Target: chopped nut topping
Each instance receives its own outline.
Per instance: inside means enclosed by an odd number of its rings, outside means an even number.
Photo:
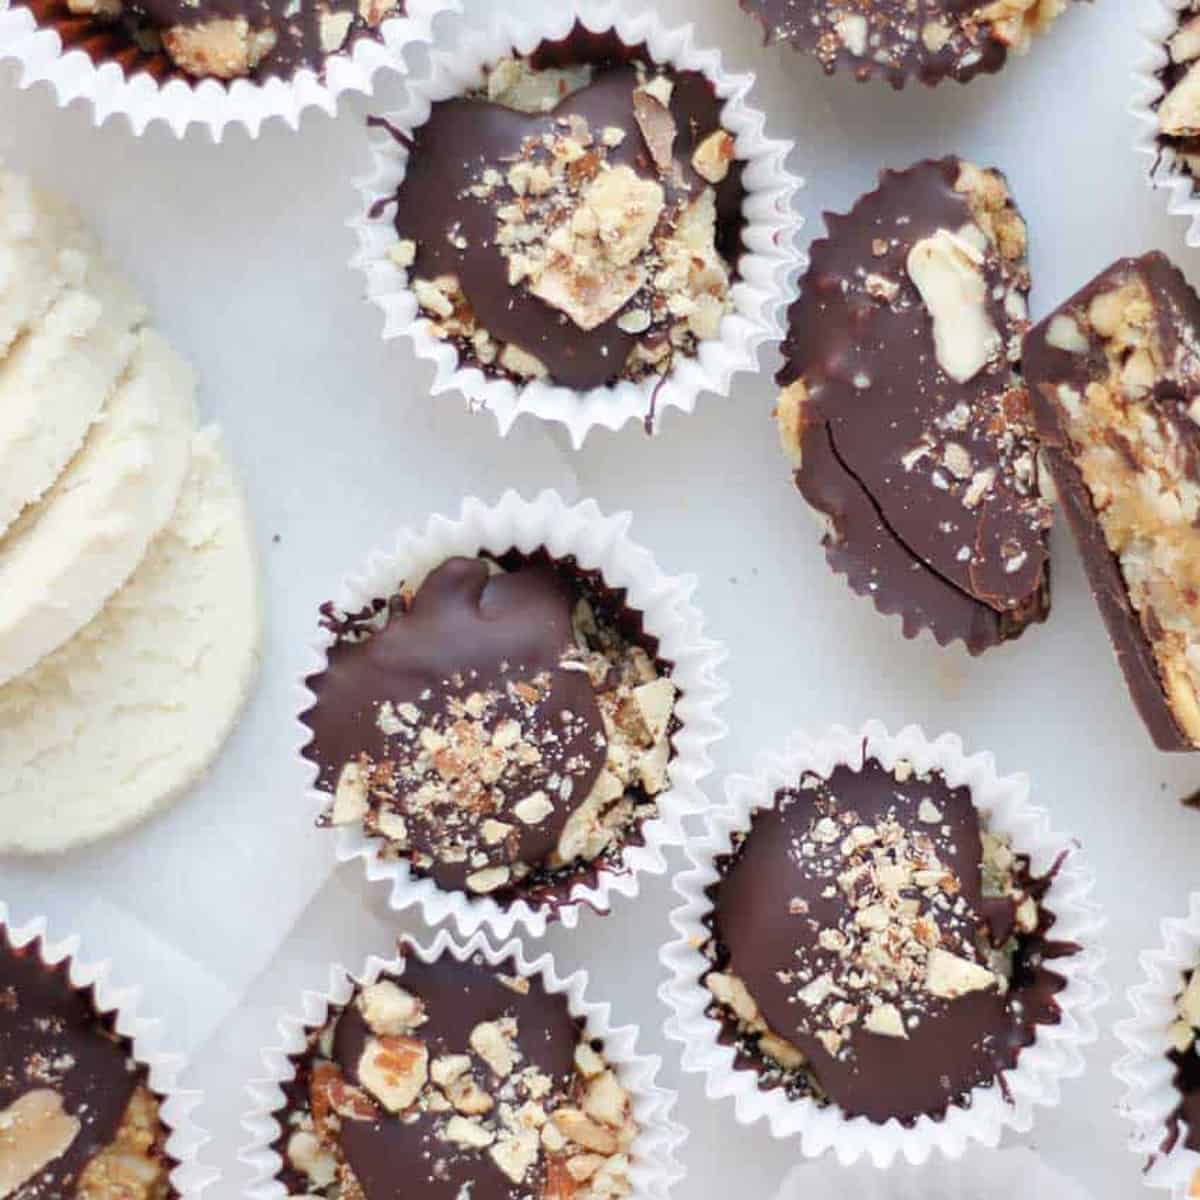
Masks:
[[[993,38],[1018,51],[1027,49],[1033,37],[1045,31],[1056,18],[1065,10],[1067,0],[993,0],[978,13],[978,19],[991,24]]]
[[[961,238],[948,230],[939,230],[934,236],[916,243],[909,254],[908,271],[933,319],[938,362],[950,377],[961,384],[970,380],[998,355],[1002,347],[1000,336],[986,311],[987,293],[981,268],[982,255]]]
[[[9,1196],[68,1150],[81,1129],[78,1119],[65,1113],[61,1095],[50,1089],[36,1089],[25,1093],[0,1113],[0,1195]]]
[[[919,775],[909,761],[899,762],[892,775],[907,791],[887,792],[888,801],[867,820],[861,812],[844,809],[831,782],[808,773],[797,788],[782,791],[775,802],[781,811],[800,804],[802,815],[789,833],[788,859],[797,872],[797,886],[819,893],[829,915],[818,924],[806,903],[788,902],[779,914],[762,913],[762,920],[792,921],[807,931],[796,941],[793,959],[780,962],[775,976],[787,997],[789,1034],[802,1043],[809,1037],[831,1058],[851,1059],[865,1036],[909,1041],[911,1029],[942,1014],[947,1005],[976,990],[1008,991],[1009,957],[1016,945],[1003,917],[977,908],[967,897],[1010,904],[1017,933],[1034,933],[1042,919],[1038,903],[1022,884],[1024,865],[1004,837],[982,830],[980,876],[969,891],[952,868],[962,828],[947,823],[943,808],[924,788],[943,787],[940,774]],[[755,1049],[774,1071],[804,1079],[803,1091],[819,1095],[819,1075],[794,1043],[770,1028],[744,980],[734,973],[738,948],[721,949],[719,932],[705,950],[719,965],[703,978],[719,1013],[736,1027],[742,1043]],[[1004,946],[991,942],[990,921],[999,918]]]
[[[635,117],[652,160],[661,173],[671,170],[674,160],[673,151],[677,133],[676,123],[668,107],[647,89],[643,88],[634,92],[633,101]]]
[[[694,354],[696,343],[719,336],[721,320],[731,308],[730,271],[717,249],[717,211],[712,187],[700,187],[674,158],[680,131],[670,106],[674,89],[670,78],[640,69],[640,82],[632,94],[633,113],[652,170],[613,160],[613,152],[627,143],[628,131],[612,126],[594,130],[575,113],[539,124],[512,155],[481,164],[463,194],[494,210],[497,228],[491,248],[503,255],[510,287],[526,290],[587,334],[611,323],[634,340],[625,363],[614,363],[628,379],[668,371],[675,353]],[[460,343],[488,366],[495,365],[522,381],[544,379],[551,373],[532,348],[497,342],[481,324],[455,274],[433,279],[417,274],[412,291],[435,336]],[[534,83],[541,73],[508,59],[490,72],[487,96],[528,112],[543,112],[588,78],[548,76],[546,96]],[[728,177],[736,150],[733,138],[720,128],[706,135],[691,155],[696,175],[715,188]],[[420,247],[393,251],[391,260],[403,268],[419,264]]]
[[[163,45],[174,62],[190,74],[228,80],[249,74],[275,46],[278,35],[271,29],[254,30],[243,16],[233,18],[219,18],[195,25],[179,25],[165,31],[162,36]]]
[[[561,647],[558,671],[526,672],[519,663],[500,663],[495,681],[457,676],[413,699],[377,702],[374,725],[384,741],[341,766],[326,819],[333,825],[363,825],[368,833],[388,839],[387,853],[407,857],[418,870],[434,872],[439,882],[482,897],[556,878],[554,874],[619,851],[630,830],[654,813],[654,798],[668,788],[677,695],[667,664],[656,662],[637,641],[631,641],[608,613],[600,620],[589,597],[608,603],[604,588],[594,591],[568,573],[567,581],[580,597],[571,612],[570,641]],[[381,635],[378,621],[336,617],[338,636],[355,643]],[[586,710],[577,688],[593,693],[596,707]],[[576,785],[580,778],[594,780],[589,791]]]
[[[368,1040],[358,1064],[358,1075],[365,1089],[391,1113],[401,1113],[415,1103],[428,1079],[428,1053],[423,1043],[413,1038],[386,1036]]]
[[[864,3],[860,0],[827,0],[804,9],[804,19],[782,20],[782,9],[764,7],[760,0],[750,8],[759,10],[775,33],[814,53],[830,74],[846,56],[860,79],[880,72],[898,86],[908,78],[918,76],[932,83],[950,77],[965,82],[981,71],[996,71],[1004,60],[997,48],[1025,53],[1035,36],[1043,32],[1066,8],[1067,0],[958,0],[954,3]]]
[[[376,1034],[387,1036],[405,1034],[418,1028],[428,1020],[422,1002],[392,981],[384,980],[362,990],[358,1003],[367,1024]]]
[[[289,1107],[282,1122],[290,1132],[285,1144],[286,1166],[303,1177],[308,1196],[334,1200],[353,1200],[363,1194],[340,1137],[345,1121],[358,1120],[377,1133],[399,1121],[420,1137],[421,1151],[397,1168],[416,1172],[410,1186],[420,1192],[422,1171],[432,1181],[450,1160],[466,1178],[498,1169],[512,1184],[529,1188],[544,1177],[543,1200],[620,1200],[631,1193],[629,1152],[637,1136],[630,1096],[598,1044],[582,1040],[575,1046],[575,1068],[565,1080],[553,1080],[528,1060],[546,1049],[534,1035],[524,1047],[520,1020],[511,1014],[476,1024],[465,1047],[445,1046],[441,1031],[424,1042],[425,1030],[446,1028],[423,995],[412,993],[401,979],[385,978],[360,990],[350,1003],[365,1015],[384,996],[404,995],[425,1018],[413,1037],[370,1039],[357,1069],[365,1089],[380,1100],[383,1112],[362,1092],[346,1083],[340,1066],[329,1058],[335,1051],[340,1014],[310,1034],[307,1056],[310,1084],[307,1097]],[[514,996],[525,996],[536,981],[521,979],[524,989],[509,988]]]

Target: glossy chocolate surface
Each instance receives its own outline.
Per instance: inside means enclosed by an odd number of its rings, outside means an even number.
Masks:
[[[677,127],[673,172],[662,176],[652,161],[634,114],[633,94],[640,84],[636,64],[651,62],[642,47],[627,48],[610,35],[590,35],[578,30],[563,43],[548,43],[532,56],[533,66],[595,65],[591,83],[565,98],[551,113],[528,115],[473,96],[436,103],[428,121],[414,132],[406,177],[394,197],[394,225],[399,237],[417,244],[413,278],[457,277],[480,326],[498,342],[514,344],[542,361],[554,383],[581,390],[604,386],[620,378],[635,341],[656,342],[667,335],[655,327],[637,336],[619,329],[618,320],[636,299],[588,332],[523,287],[509,284],[509,263],[496,245],[497,207],[516,198],[507,183],[486,199],[470,194],[485,166],[504,167],[519,157],[525,140],[560,131],[563,118],[581,116],[593,132],[615,127],[625,133],[624,141],[607,151],[607,162],[615,167],[627,166],[643,178],[662,183],[669,205],[711,186],[692,168],[692,152],[719,127],[722,103],[701,73],[660,70],[675,83],[669,106]],[[718,218],[718,249],[732,268],[740,252],[741,214],[744,192],[737,163],[715,188]],[[469,361],[474,355],[468,342],[458,348]]]
[[[1067,384],[1082,392],[1092,380],[1106,380],[1109,369],[1102,342],[1094,330],[1089,333],[1090,348],[1087,354],[1069,353],[1050,344],[1047,334],[1056,315],[1088,306],[1093,297],[1113,290],[1132,277],[1140,276],[1155,301],[1158,337],[1166,359],[1174,364],[1171,377],[1159,381],[1152,396],[1157,417],[1173,426],[1183,444],[1192,450],[1192,477],[1200,480],[1200,431],[1186,410],[1200,394],[1200,364],[1181,342],[1181,328],[1200,335],[1200,299],[1181,274],[1162,253],[1154,252],[1137,259],[1120,259],[1044,319],[1027,337],[1024,349],[1025,373],[1033,397],[1039,431],[1060,498],[1081,553],[1089,580],[1134,703],[1159,750],[1187,752],[1195,749],[1174,718],[1164,692],[1153,648],[1131,603],[1117,557],[1110,551],[1087,487],[1073,457],[1071,442],[1055,396],[1058,385]]]
[[[533,1065],[549,1077],[558,1096],[567,1094],[574,1072],[574,1054],[580,1031],[563,995],[549,995],[535,978],[524,995],[503,984],[492,969],[475,961],[463,964],[446,957],[430,965],[410,956],[396,982],[423,1001],[429,1018],[416,1034],[428,1046],[430,1058],[468,1053],[470,1033],[479,1023],[512,1016],[518,1023],[518,1044],[524,1056],[522,1067]],[[368,1200],[401,1200],[418,1194],[423,1200],[458,1200],[467,1185],[472,1200],[520,1200],[540,1193],[540,1177],[515,1186],[485,1152],[456,1152],[434,1131],[445,1115],[427,1112],[414,1117],[342,1122],[341,1147]],[[338,1016],[332,1059],[351,1083],[358,1082],[357,1066],[369,1032],[357,1008],[351,1005]],[[298,1059],[296,1080],[285,1088],[286,1112],[306,1109],[314,1052]],[[286,1165],[278,1176],[293,1194],[306,1194],[309,1181]],[[482,1089],[494,1086],[481,1064],[472,1068]]]
[[[936,917],[944,939],[951,933],[1003,946],[1014,933],[1013,901],[983,897],[980,817],[966,787],[950,788],[939,774],[900,782],[872,759],[859,771],[839,766],[824,786],[779,792],[775,808],[755,813],[752,829],[737,852],[722,864],[722,879],[713,889],[713,930],[720,968],[740,977],[756,1001],[767,1025],[803,1052],[822,1093],[847,1114],[882,1123],[894,1118],[911,1125],[921,1114],[939,1118],[977,1086],[989,1084],[1015,1065],[1022,1049],[1034,1041],[1036,1025],[1060,1020],[1055,997],[1065,982],[1042,964],[1077,950],[1045,937],[1054,919],[1044,911],[1036,934],[1018,936],[1012,983],[1006,996],[992,987],[947,1000],[925,993],[923,1017],[902,1038],[882,1036],[857,1025],[837,1058],[806,1030],[805,1007],[795,1000],[797,984],[780,976],[796,965],[798,952],[808,961],[836,960],[819,945],[820,929],[835,928],[848,911],[842,891],[826,896],[825,883],[798,867],[799,844],[827,797],[834,797],[838,814],[854,813],[854,823],[871,826],[891,812],[906,828],[925,829],[917,815],[922,799],[931,799],[942,815],[942,836],[951,849],[941,860],[960,879],[963,907]],[[1022,881],[1028,893],[1041,898],[1049,881]]]
[[[382,628],[372,614],[345,622],[328,654],[328,668],[308,680],[317,702],[302,718],[314,735],[303,753],[319,767],[318,786],[332,793],[344,764],[365,754],[376,763],[410,756],[409,750],[379,726],[380,704],[414,704],[426,714],[441,714],[449,702],[493,689],[498,695],[493,726],[512,718],[524,729],[535,725],[546,734],[539,763],[503,777],[498,806],[470,815],[472,825],[491,817],[511,823],[514,834],[490,850],[492,864],[543,861],[554,847],[574,805],[558,802],[545,820],[531,826],[509,815],[518,804],[540,790],[578,802],[589,793],[605,760],[606,742],[593,688],[585,671],[563,667],[564,656],[574,644],[571,616],[576,596],[564,579],[547,566],[533,565],[493,574],[482,559],[453,558],[435,569],[408,602],[397,598],[382,615]],[[481,864],[444,862],[433,852],[445,840],[448,811],[421,812],[405,808],[412,848],[435,858],[430,872],[441,886],[458,887]],[[530,719],[528,706],[516,700],[513,688],[538,678],[548,681]]]
[[[1047,511],[1037,495],[1035,450],[1027,397],[1007,360],[992,363],[963,383],[950,378],[937,363],[931,317],[906,267],[913,245],[943,230],[955,233],[975,221],[966,196],[956,189],[962,163],[949,158],[883,174],[879,189],[861,199],[847,216],[827,214],[828,237],[814,244],[799,300],[792,306],[781,386],[802,380],[808,392],[801,435],[802,463],[795,476],[802,495],[833,524],[825,543],[829,564],[884,614],[902,613],[908,637],[927,627],[942,644],[961,639],[974,654],[1018,634],[1032,621],[1044,619],[1049,606]],[[1013,318],[1005,302],[1013,282],[1004,278],[994,252],[984,262],[988,317],[1006,342],[1024,331],[1023,317]],[[939,458],[952,443],[968,452],[968,477],[955,477]],[[996,480],[977,503],[970,506],[964,496],[987,470]],[[890,302],[881,297],[873,277],[898,290]]]

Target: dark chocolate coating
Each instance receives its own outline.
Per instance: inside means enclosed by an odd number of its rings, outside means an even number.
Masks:
[[[1117,557],[1110,550],[1083,478],[1075,463],[1067,426],[1055,395],[1058,385],[1067,384],[1082,392],[1090,381],[1107,379],[1108,367],[1100,337],[1090,330],[1091,349],[1088,354],[1073,354],[1050,345],[1047,338],[1054,316],[1088,307],[1092,299],[1139,275],[1156,303],[1157,331],[1167,361],[1175,364],[1171,378],[1158,384],[1154,396],[1157,417],[1173,425],[1186,445],[1200,446],[1195,425],[1185,414],[1190,401],[1200,394],[1200,364],[1179,337],[1180,328],[1188,330],[1193,338],[1200,335],[1200,298],[1166,256],[1154,251],[1140,258],[1125,258],[1113,264],[1053,312],[1027,335],[1024,348],[1025,375],[1031,389],[1039,431],[1056,486],[1132,699],[1156,746],[1165,752],[1183,752],[1197,749],[1178,726],[1165,694],[1151,643],[1131,604]],[[1196,459],[1193,453],[1192,474],[1197,479]]]
[[[528,993],[521,995],[498,981],[492,969],[476,962],[461,964],[447,957],[429,965],[409,956],[403,973],[394,981],[424,1001],[429,1018],[415,1033],[428,1046],[430,1061],[442,1055],[469,1053],[469,1035],[477,1024],[509,1016],[518,1020],[518,1045],[525,1056],[517,1069],[533,1065],[551,1078],[556,1094],[565,1096],[574,1074],[574,1054],[580,1031],[563,994],[549,995],[538,979],[531,979]],[[457,1200],[464,1184],[472,1183],[471,1200],[519,1200],[539,1193],[540,1181],[531,1178],[521,1185],[513,1185],[485,1152],[461,1151],[436,1137],[435,1127],[445,1114],[423,1114],[415,1120],[386,1117],[374,1122],[343,1121],[341,1146],[368,1200],[402,1200],[417,1194],[424,1200]],[[370,1032],[353,1004],[340,1014],[334,1044],[334,1059],[350,1082],[357,1082],[357,1065]],[[296,1081],[285,1089],[287,1112],[306,1107],[308,1080],[313,1054],[300,1057]],[[291,1191],[302,1195],[307,1183],[287,1166],[278,1175]],[[495,1086],[478,1063],[473,1069],[482,1088]],[[512,963],[500,969],[516,973]]]
[[[407,605],[393,605],[383,628],[361,640],[343,636],[329,649],[327,669],[307,680],[317,701],[301,718],[314,734],[303,753],[319,767],[318,787],[333,792],[343,765],[364,753],[377,763],[407,752],[375,722],[382,701],[418,703],[426,713],[442,711],[446,698],[494,689],[502,695],[495,705],[496,724],[510,715],[527,728],[530,720],[506,692],[506,686],[544,674],[551,680],[550,690],[537,705],[539,727],[556,731],[556,744],[543,748],[542,763],[505,782],[503,808],[492,815],[502,820],[520,801],[541,790],[557,801],[551,814],[535,826],[510,818],[515,832],[501,845],[490,849],[494,862],[539,864],[553,850],[572,810],[589,794],[606,759],[606,740],[594,692],[586,672],[562,668],[563,653],[573,645],[571,617],[576,595],[549,566],[527,566],[493,575],[482,559],[453,558],[432,572]],[[433,855],[432,875],[441,886],[461,888],[475,865],[442,862],[434,852],[446,833],[436,814],[418,818],[406,811],[412,849]],[[556,775],[572,782],[569,802],[562,802],[546,780]]]
[[[82,1128],[67,1151],[17,1191],[21,1200],[54,1200],[73,1195],[80,1176],[91,1160],[114,1140],[135,1088],[146,1081],[146,1069],[131,1066],[131,1047],[128,1040],[115,1034],[111,1015],[97,1013],[91,989],[81,990],[70,985],[68,961],[48,968],[42,960],[40,940],[15,950],[6,928],[0,925],[0,1110],[6,1109],[26,1093],[48,1087],[62,1096],[64,1111],[78,1120]]]
[[[720,965],[744,981],[770,1028],[803,1051],[821,1088],[846,1114],[884,1123],[893,1118],[910,1125],[922,1114],[938,1118],[976,1087],[989,1083],[1014,1066],[1022,1049],[1033,1042],[1037,1023],[1057,1023],[1059,1015],[1054,998],[1065,982],[1040,964],[1075,948],[1047,942],[1043,930],[1021,941],[1012,986],[1006,996],[992,988],[949,1001],[927,996],[921,1021],[906,1040],[876,1035],[857,1025],[848,1040],[850,1053],[834,1058],[802,1028],[804,1007],[795,1002],[796,983],[782,981],[778,973],[795,966],[797,949],[804,949],[807,961],[836,960],[836,955],[818,948],[819,929],[834,926],[847,910],[841,891],[831,900],[821,895],[827,881],[802,873],[795,861],[796,846],[814,819],[817,795],[836,796],[838,813],[856,812],[856,823],[874,825],[891,810],[904,826],[921,829],[916,813],[923,797],[932,798],[950,827],[953,851],[941,859],[960,879],[967,911],[957,917],[939,913],[938,924],[972,936],[976,931],[994,945],[1003,945],[1013,933],[1013,903],[982,897],[980,820],[967,787],[951,789],[939,774],[900,783],[876,761],[868,760],[860,771],[838,766],[823,791],[802,789],[779,792],[775,808],[756,812],[751,831],[736,854],[723,863],[722,878],[713,890],[713,931],[720,950]],[[793,897],[807,902],[807,914],[791,914]],[[1028,890],[1038,896],[1046,888],[1037,884]]]
[[[494,242],[497,208],[514,198],[506,183],[487,199],[469,194],[486,165],[499,168],[519,155],[524,140],[561,130],[560,119],[573,114],[584,118],[596,138],[607,126],[625,130],[625,141],[607,152],[607,161],[662,184],[668,205],[709,186],[690,165],[694,149],[720,127],[721,105],[711,84],[699,73],[663,71],[675,82],[670,107],[678,129],[675,150],[676,171],[664,178],[653,165],[634,117],[633,94],[639,83],[632,61],[639,52],[622,48],[613,39],[582,38],[583,54],[555,53],[554,43],[534,56],[535,66],[595,62],[596,70],[590,85],[566,97],[551,114],[526,115],[479,98],[459,98],[435,104],[429,120],[414,133],[406,175],[394,197],[396,233],[418,246],[411,274],[417,279],[456,275],[481,327],[502,343],[513,343],[543,361],[553,382],[579,390],[605,386],[620,377],[634,343],[664,336],[653,328],[642,336],[624,333],[616,322],[637,298],[590,332],[522,287],[508,284],[508,262]],[[717,185],[718,248],[732,266],[736,258],[744,193],[739,166]],[[465,250],[450,242],[451,229],[467,240]],[[470,348],[463,344],[459,351],[470,358]]]
[[[962,161],[952,157],[883,175],[879,189],[862,198],[848,216],[826,214],[829,236],[812,246],[810,267],[792,310],[780,385],[803,380],[808,392],[797,485],[810,504],[830,518],[834,529],[824,542],[830,565],[884,614],[902,613],[906,637],[928,627],[941,644],[961,639],[974,654],[1019,634],[1031,621],[1044,619],[1049,605],[1047,518],[1034,496],[1018,495],[1004,463],[993,422],[997,409],[1032,433],[1024,392],[1015,385],[1008,360],[988,366],[963,384],[949,378],[936,363],[931,319],[907,271],[907,257],[914,244],[942,229],[955,232],[974,220],[966,197],[955,189]],[[995,468],[997,483],[972,511],[955,492],[934,486],[932,456],[905,467],[903,457],[961,404],[971,410],[969,429],[934,434],[941,443],[956,442],[970,452],[974,469]],[[990,320],[1003,337],[1014,332],[1014,322],[992,290],[1002,282],[999,268],[990,258],[984,267]],[[873,273],[900,287],[895,300],[887,304],[866,293],[863,281]],[[998,548],[1009,541],[1027,555],[1019,570],[1007,571]],[[885,253],[876,253],[879,240],[888,242]]]
[[[378,31],[361,18],[356,0],[301,0],[289,16],[294,0],[128,0],[120,17],[76,16],[69,11],[67,0],[16,0],[30,8],[40,25],[53,28],[63,37],[64,49],[81,49],[98,64],[115,60],[127,77],[145,73],[162,83],[171,78],[192,79],[161,49],[146,49],[146,34],[159,33],[176,25],[193,26],[210,20],[245,17],[252,29],[271,28],[276,34],[276,44],[250,73],[249,79],[292,78],[300,69],[309,68],[322,76],[327,55],[321,48],[320,21],[322,11],[351,14],[352,21],[341,51],[349,51],[357,40],[366,37],[378,39]],[[393,16],[404,16],[406,0],[399,0]]]
[[[971,24],[966,18],[985,5],[986,0],[926,0],[915,7],[911,0],[876,0],[868,5],[833,4],[830,0],[739,0],[742,9],[759,19],[769,41],[784,41],[819,58],[828,74],[841,67],[852,71],[861,82],[880,74],[899,89],[912,77],[932,86],[950,78],[964,84],[980,74],[998,72],[1007,61],[1008,47],[991,35],[989,28]],[[865,56],[851,53],[831,30],[829,19],[848,12],[869,16],[880,47],[887,53],[888,62],[882,65],[872,57],[876,46]],[[940,50],[929,50],[920,36],[925,22],[940,15],[950,22],[958,35]]]

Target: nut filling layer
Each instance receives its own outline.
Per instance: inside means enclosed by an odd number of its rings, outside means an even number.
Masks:
[[[1027,329],[1026,229],[1001,176],[955,157],[883,174],[878,190],[862,198],[849,214],[828,216],[829,236],[812,246],[811,265],[791,314],[777,413],[780,436],[803,496],[828,520],[825,548],[830,566],[886,614],[901,614],[907,637],[927,627],[941,643],[962,640],[976,654],[1044,619],[1049,608],[1048,531],[1052,514],[1040,491],[1037,441],[1029,398],[1019,373],[1022,339]]]
[[[720,865],[721,879],[712,890],[711,939],[704,949],[713,966],[704,978],[714,1013],[739,1051],[738,1067],[758,1071],[763,1086],[837,1105],[848,1115],[911,1124],[924,1114],[939,1119],[951,1105],[966,1103],[971,1089],[994,1082],[1035,1039],[1037,1024],[1057,1024],[1063,979],[1044,965],[1079,948],[1046,938],[1055,920],[1042,903],[1051,878],[1036,878],[1006,838],[990,832],[965,787],[951,788],[937,771],[921,777],[903,760],[891,771],[869,758],[859,771],[841,765],[827,779],[807,773],[796,788],[777,792],[774,808],[756,811],[751,830]]]
[[[315,735],[304,753],[319,766],[318,785],[333,795],[325,818],[333,825],[359,825],[441,886],[506,902],[520,896],[564,894],[581,875],[617,862],[667,786],[677,692],[638,616],[594,573],[540,553],[531,559],[513,553],[498,560],[453,558],[432,572],[415,592],[408,590],[364,613],[346,616],[326,611],[335,639],[325,671],[309,680],[317,702],[303,717]]]
[[[360,36],[376,37],[384,19],[404,14],[404,0],[67,0],[24,0],[40,23],[57,28],[66,48],[79,47],[98,61],[116,60],[130,76],[139,69],[160,80],[173,74],[196,79],[210,78],[226,81],[246,77],[291,76],[302,67],[320,72],[327,56],[349,50]]]
[[[1063,501],[1084,549],[1084,558],[1135,697],[1159,745],[1166,750],[1200,747],[1200,480],[1196,455],[1200,437],[1200,299],[1161,255],[1119,262],[1059,309],[1030,335],[1027,353],[1028,374],[1039,400],[1039,423]]]
[[[42,961],[40,941],[16,950],[0,925],[0,1196],[23,1200],[162,1200],[175,1194],[168,1177],[174,1165],[165,1150],[169,1132],[159,1117],[159,1099],[148,1087],[148,1071],[133,1059],[131,1045],[114,1031],[112,1016],[96,1012],[91,993],[71,987],[66,963],[49,969]]]
[[[860,80],[882,75],[899,88],[912,76],[932,85],[951,78],[964,83],[978,74],[999,71],[1011,49],[1020,53],[1066,9],[1068,0],[924,0],[920,5],[908,0],[877,0],[865,4],[858,0],[741,0],[742,7],[759,18],[771,40],[785,41],[816,56],[829,74],[841,67],[852,70]]]
[[[375,216],[395,205],[393,261],[408,274],[414,295],[433,335],[455,344],[464,364],[520,382],[545,379],[580,391],[669,372],[677,355],[693,356],[701,342],[718,337],[722,319],[732,308],[730,291],[740,250],[742,186],[733,137],[720,124],[721,103],[703,75],[658,68],[638,49],[623,48],[614,38],[577,34],[565,43],[548,45],[530,60],[507,58],[486,72],[482,91],[438,104],[411,141],[406,177],[396,194],[377,203]]]
[[[310,1036],[308,1050],[296,1060],[296,1080],[285,1088],[286,1103],[277,1115],[283,1130],[277,1148],[284,1162],[279,1177],[291,1194],[342,1200],[391,1200],[405,1190],[429,1200],[613,1200],[630,1195],[630,1154],[638,1133],[630,1096],[605,1058],[603,1044],[585,1040],[562,995],[547,995],[539,980],[495,972],[478,961],[464,964],[445,959],[429,965],[409,957],[403,973],[357,989],[350,1003]]]

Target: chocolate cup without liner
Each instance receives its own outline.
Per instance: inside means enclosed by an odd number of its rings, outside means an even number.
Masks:
[[[810,247],[811,264],[792,307],[777,384],[783,389],[802,381],[807,390],[800,427],[801,459],[794,478],[803,498],[830,523],[823,542],[829,567],[885,616],[899,615],[907,639],[927,629],[941,646],[960,640],[974,656],[1018,636],[1050,614],[1049,538],[1028,528],[1027,498],[1016,498],[1001,467],[995,435],[983,433],[983,420],[1013,387],[990,369],[958,384],[933,367],[934,345],[929,318],[904,265],[908,246],[942,228],[956,230],[975,219],[965,196],[955,188],[964,160],[953,156],[881,173],[878,186],[858,199],[847,214],[826,214],[828,234]],[[969,443],[975,467],[990,466],[1001,472],[995,491],[973,510],[905,464],[901,452],[919,441],[935,421],[966,405],[978,427],[958,436]],[[913,297],[900,308],[846,296],[845,281],[868,271],[881,273]],[[1011,534],[1028,550],[1020,573],[1009,573],[1000,560],[999,543]],[[987,301],[995,328],[1009,334],[1024,332],[994,294]],[[962,542],[982,551],[964,565],[956,555]],[[888,242],[886,254],[874,251],[877,240]]]

